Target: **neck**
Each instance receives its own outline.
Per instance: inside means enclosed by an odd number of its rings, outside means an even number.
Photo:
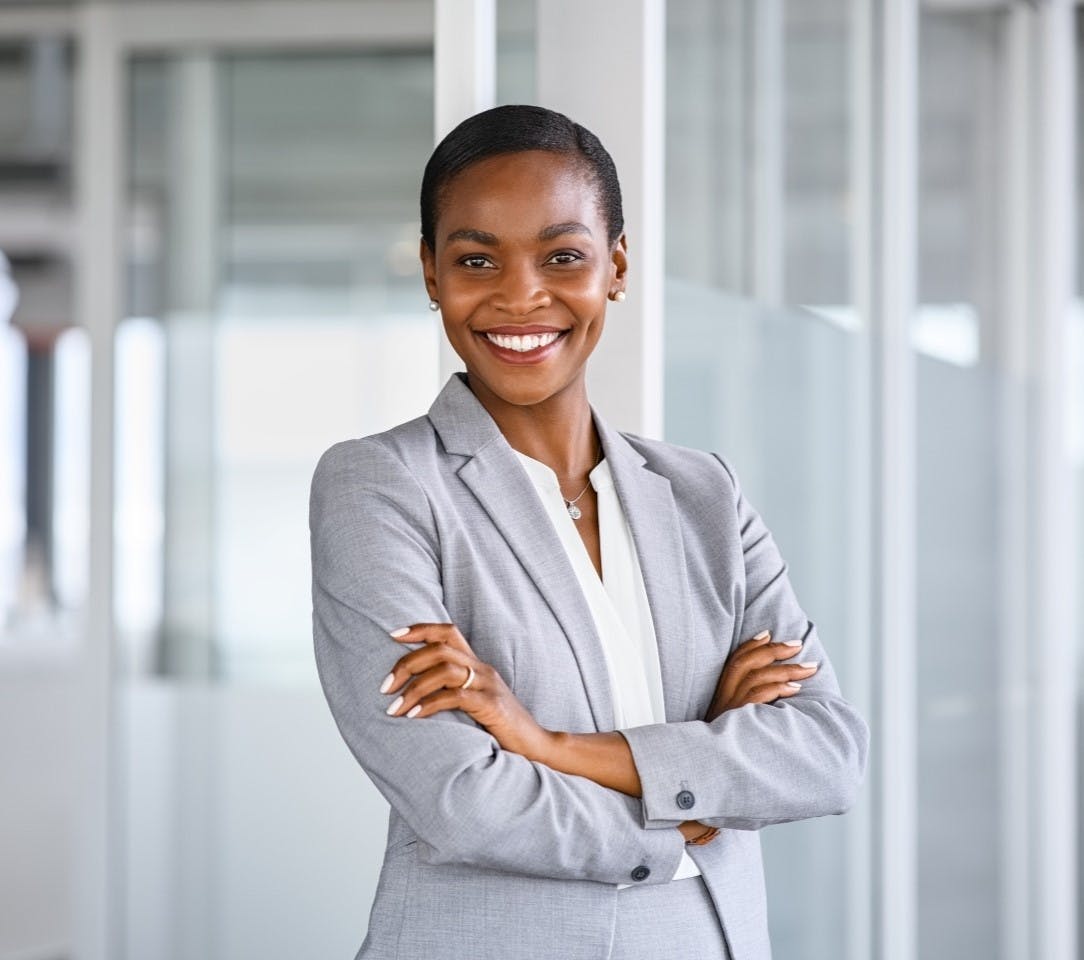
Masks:
[[[492,417],[511,446],[518,451],[549,466],[560,479],[584,478],[600,459],[601,442],[596,433],[585,385],[582,379],[542,403],[530,405],[511,404],[492,393],[482,383],[468,376],[468,383],[478,400]]]

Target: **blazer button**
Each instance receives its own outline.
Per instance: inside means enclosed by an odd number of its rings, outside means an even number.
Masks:
[[[683,790],[676,795],[676,803],[679,808],[683,810],[689,810],[695,805],[695,797],[693,793],[687,790]]]
[[[645,865],[639,865],[632,870],[631,875],[632,880],[638,882],[647,879],[650,874],[650,869]]]

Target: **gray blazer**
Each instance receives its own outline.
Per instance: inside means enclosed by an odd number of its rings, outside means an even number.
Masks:
[[[658,640],[667,723],[624,730],[643,785],[640,800],[502,751],[490,735],[461,712],[415,720],[387,717],[379,684],[404,651],[388,632],[418,622],[453,622],[545,728],[577,732],[613,730],[613,707],[604,658],[586,600],[534,488],[503,435],[460,377],[454,376],[425,416],[375,436],[337,444],[322,457],[313,479],[311,509],[315,649],[322,685],[343,738],[391,807],[386,854],[360,958],[471,958],[593,960],[607,956],[619,883],[666,884],[685,847],[675,824],[694,818],[723,829],[714,843],[689,849],[714,900],[734,960],[761,960],[770,956],[758,829],[767,824],[845,812],[863,777],[868,741],[866,725],[841,693],[820,640],[796,600],[772,537],[744,497],[730,468],[713,455],[616,432],[594,418],[640,558]],[[727,712],[709,724],[702,721],[730,649],[766,628],[778,639],[804,638],[802,658],[822,665],[794,698]]]

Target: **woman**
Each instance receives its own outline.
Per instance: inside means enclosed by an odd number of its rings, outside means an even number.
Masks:
[[[868,732],[841,695],[815,630],[797,604],[773,541],[726,465],[714,456],[616,432],[591,411],[585,388],[585,366],[601,335],[609,301],[623,301],[628,268],[619,187],[612,161],[595,136],[559,113],[523,106],[497,108],[466,120],[435,149],[423,177],[421,254],[426,288],[467,373],[450,379],[425,418],[328,450],[315,472],[311,506],[315,643],[322,683],[341,733],[391,807],[387,851],[360,958],[755,958],[769,957],[758,828],[765,824],[841,812],[852,803],[864,769]]]

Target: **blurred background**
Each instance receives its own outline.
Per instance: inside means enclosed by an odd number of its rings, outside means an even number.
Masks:
[[[1081,256],[1084,17],[1070,0],[406,0],[4,2],[0,2],[0,957],[4,960],[223,960],[352,956],[363,936],[382,851],[387,808],[342,745],[318,687],[311,650],[307,502],[312,467],[326,446],[424,413],[452,366],[424,293],[418,263],[417,185],[435,136],[492,103],[544,102],[593,127],[613,151],[625,187],[634,279],[593,368],[593,396],[618,426],[726,454],[775,534],[848,694],[872,720],[874,760],[861,803],[849,816],[764,830],[773,945],[786,960],[1077,960],[1081,862],[1081,643],[1084,627],[1084,268]]]

